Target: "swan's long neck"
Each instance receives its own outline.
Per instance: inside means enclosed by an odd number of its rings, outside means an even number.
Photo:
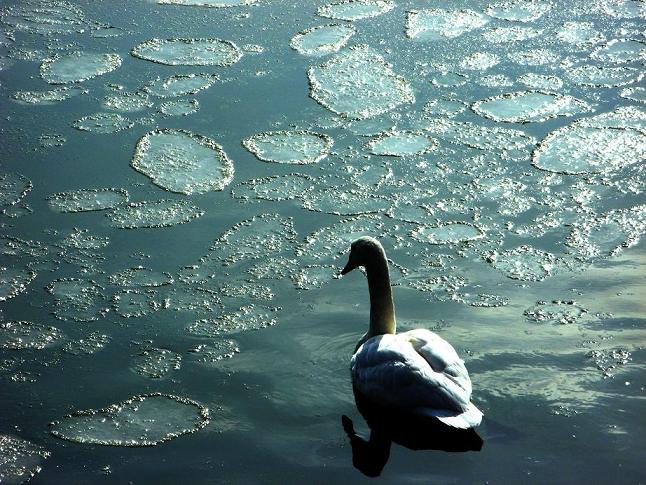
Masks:
[[[395,313],[393,301],[387,260],[384,256],[366,267],[370,298],[370,328],[367,337],[370,338],[376,335],[396,333],[396,326]]]

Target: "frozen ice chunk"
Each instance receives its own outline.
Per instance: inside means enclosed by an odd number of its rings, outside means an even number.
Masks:
[[[324,17],[340,20],[352,21],[379,16],[393,9],[395,5],[394,0],[343,0],[341,1],[327,4],[318,8],[317,15]]]
[[[274,131],[258,133],[242,141],[243,146],[261,160],[268,162],[295,164],[309,164],[318,162],[327,156],[333,144],[333,140],[328,135],[306,131]]]
[[[308,71],[310,86],[310,96],[325,107],[338,114],[351,118],[370,118],[389,111],[402,104],[415,102],[413,91],[406,79],[394,73],[389,63],[382,57],[369,47],[364,45],[357,45],[334,57],[322,65],[310,67]]]
[[[163,98],[176,97],[195,94],[210,87],[218,80],[218,76],[214,74],[201,73],[199,74],[182,74],[174,75],[164,79],[159,78],[145,86],[144,89],[149,94]]]
[[[207,137],[183,130],[159,129],[146,133],[137,144],[131,165],[134,169],[150,178],[154,184],[166,190],[187,195],[221,190],[232,181],[234,171],[233,164],[220,145]]]
[[[412,232],[412,237],[421,242],[427,242],[431,244],[456,244],[483,238],[486,233],[476,225],[462,222],[447,222],[442,224],[434,226],[422,226]]]
[[[185,434],[196,432],[208,424],[210,416],[208,408],[191,399],[158,393],[151,393],[134,396],[122,402],[97,410],[77,411],[50,425],[51,434],[62,439],[83,444],[91,444],[134,447],[141,446],[153,446]]]
[[[86,116],[79,119],[72,123],[73,127],[81,131],[86,131],[101,134],[105,134],[114,133],[128,129],[135,125],[134,123],[126,118],[116,113],[97,113],[95,114]]]
[[[131,54],[135,57],[161,64],[172,65],[200,65],[229,66],[237,62],[243,55],[241,50],[232,42],[215,38],[195,38],[191,39],[179,38],[169,39],[151,39],[140,44],[132,49]]]
[[[119,206],[112,211],[106,214],[110,223],[114,227],[131,229],[140,228],[156,228],[167,227],[185,223],[202,216],[205,213],[197,207],[185,201],[167,200],[159,200],[155,201],[144,201],[126,204]]]
[[[552,6],[551,2],[531,0],[514,0],[491,5],[486,10],[487,15],[496,18],[510,21],[527,22],[533,22],[541,17],[551,10]]]
[[[28,481],[41,471],[41,463],[50,456],[50,452],[46,451],[41,447],[35,444],[20,438],[4,434],[0,434],[0,482],[10,484],[24,483]]]
[[[427,9],[407,12],[406,25],[406,34],[409,38],[425,40],[431,40],[450,39],[479,28],[487,24],[490,20],[484,15],[469,9],[455,10],[433,9]]]
[[[437,141],[432,138],[428,135],[422,132],[412,131],[394,131],[384,133],[370,141],[367,146],[371,153],[376,155],[401,157],[425,154],[434,150],[437,148]]]
[[[75,212],[80,212],[111,209],[122,203],[127,202],[129,196],[127,191],[123,189],[111,188],[102,188],[100,189],[82,189],[71,191],[56,193],[47,197],[50,208],[55,211],[64,213]]]
[[[120,67],[122,62],[121,57],[117,54],[110,53],[104,54],[96,53],[79,52],[71,54],[57,55],[48,59],[44,60],[40,67],[40,73],[42,78],[47,82],[51,84],[65,84],[82,82],[100,75],[108,73]]]
[[[290,41],[290,46],[301,54],[313,56],[320,56],[336,52],[342,48],[354,34],[357,30],[350,24],[342,24],[338,25],[323,25],[310,28],[297,33]]]
[[[0,348],[9,349],[34,349],[41,350],[56,344],[58,340],[62,338],[63,334],[55,327],[38,324],[26,321],[11,321],[0,323]]]
[[[538,91],[521,91],[519,92],[507,93],[475,102],[472,106],[473,111],[484,117],[497,121],[521,123],[532,122],[541,122],[559,116],[570,116],[591,111],[592,107],[583,101],[571,96]]]

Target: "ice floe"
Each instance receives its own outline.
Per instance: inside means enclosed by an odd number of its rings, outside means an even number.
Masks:
[[[252,153],[260,160],[270,162],[292,164],[309,164],[318,162],[327,156],[333,144],[332,138],[327,135],[308,131],[274,131],[258,133],[242,141],[243,146]]]
[[[51,58],[44,60],[40,67],[40,73],[42,78],[47,82],[51,84],[65,84],[82,82],[90,79],[113,71],[121,66],[122,60],[118,54],[110,53],[101,53],[77,52],[72,54],[58,55]]]
[[[355,33],[356,29],[351,24],[340,24],[338,25],[327,25],[317,26],[298,32],[290,41],[290,46],[295,50],[303,55],[316,56],[321,56],[336,52],[342,48]]]
[[[172,38],[170,39],[152,39],[139,44],[131,50],[131,54],[135,57],[157,63],[168,65],[229,66],[236,63],[243,55],[241,50],[232,42],[216,38],[195,38],[191,39],[181,38]]]
[[[168,227],[185,223],[202,216],[204,212],[196,206],[184,201],[161,199],[163,200],[135,202],[118,206],[110,212],[106,214],[109,220],[110,225],[114,227],[131,229],[140,228],[155,228]]]
[[[138,141],[131,164],[134,169],[150,178],[154,184],[168,191],[187,195],[221,190],[232,181],[234,171],[233,164],[220,145],[207,137],[184,130],[164,129],[159,129],[147,133]]]

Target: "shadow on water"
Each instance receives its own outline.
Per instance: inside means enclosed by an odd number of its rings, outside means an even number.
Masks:
[[[417,416],[402,410],[385,409],[372,403],[354,389],[355,401],[358,409],[370,427],[370,436],[368,440],[362,438],[356,433],[352,420],[344,414],[341,418],[343,428],[349,438],[352,449],[353,465],[367,477],[376,477],[380,475],[389,459],[391,446],[393,442],[412,450],[439,450],[447,452],[481,451],[483,444],[483,439],[472,429],[464,430],[450,427],[433,418]]]

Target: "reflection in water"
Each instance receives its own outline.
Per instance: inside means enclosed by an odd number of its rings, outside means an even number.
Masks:
[[[483,439],[472,429],[459,429],[450,427],[433,418],[416,416],[401,410],[384,408],[376,405],[369,401],[354,388],[356,406],[371,429],[369,440],[365,440],[356,433],[352,420],[344,414],[341,419],[344,430],[348,436],[352,448],[353,460],[353,465],[365,475],[371,477],[376,477],[380,475],[389,458],[391,445],[394,442],[412,450],[439,450],[450,452],[480,451],[483,445]]]

